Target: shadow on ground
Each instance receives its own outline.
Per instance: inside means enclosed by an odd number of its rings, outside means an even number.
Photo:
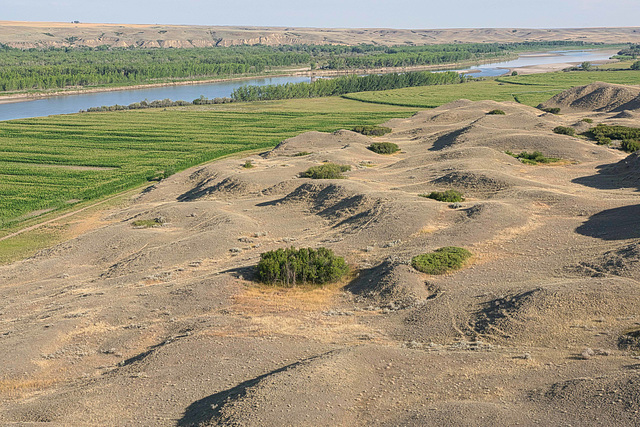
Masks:
[[[632,205],[606,210],[593,215],[584,223],[575,230],[581,235],[598,238],[604,240],[620,240],[640,238],[640,205]]]

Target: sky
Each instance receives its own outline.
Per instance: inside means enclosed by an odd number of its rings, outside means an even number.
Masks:
[[[326,0],[322,1],[284,0],[259,1],[253,0],[232,1],[226,0],[14,0],[0,0],[0,20],[69,22],[74,21],[99,23],[152,24],[234,25],[345,28],[404,28],[419,29],[442,28],[476,28],[489,27],[550,28],[620,26],[640,26],[640,0],[378,0]]]

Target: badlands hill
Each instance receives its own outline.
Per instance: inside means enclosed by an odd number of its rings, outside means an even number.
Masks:
[[[405,29],[339,29],[266,27],[189,26],[167,25],[133,25],[72,23],[0,21],[0,43],[19,48],[81,46],[94,47],[104,45],[123,47],[133,46],[144,47],[182,48],[238,45],[243,44],[285,45],[296,44],[380,44],[384,45],[453,43],[458,42],[510,42],[567,40],[594,43],[640,43],[640,27],[556,29],[533,29],[511,28],[409,30]]]
[[[255,426],[298,425],[637,425],[640,402],[640,332],[640,240],[637,156],[551,131],[558,125],[571,126],[588,116],[599,122],[640,126],[638,118],[616,118],[616,113],[585,113],[556,116],[514,103],[460,101],[386,123],[394,132],[376,140],[398,143],[402,152],[386,157],[366,149],[373,139],[348,131],[302,134],[261,155],[219,161],[179,173],[140,193],[126,208],[105,212],[97,229],[17,263],[0,268],[0,352],[3,356],[0,414],[2,424],[103,425],[232,425]],[[251,278],[261,252],[292,245],[331,248],[352,266],[352,278],[322,289],[277,289],[256,285]],[[444,246],[461,246],[475,254],[468,267],[445,276],[427,276],[407,265],[412,256]],[[326,160],[353,166],[343,180],[310,180],[297,174]],[[526,165],[504,152],[538,151],[565,161],[548,165]],[[454,206],[418,196],[422,193],[452,188],[464,192],[466,201]],[[134,220],[163,218],[163,227],[135,228]],[[498,107],[506,115],[487,115]],[[255,168],[241,167],[249,159]]]
[[[627,112],[633,115],[640,107],[640,87],[621,85],[599,82],[595,82],[585,86],[575,87],[560,93],[541,105],[544,108],[560,108],[562,112],[582,112],[586,111],[603,112]]]

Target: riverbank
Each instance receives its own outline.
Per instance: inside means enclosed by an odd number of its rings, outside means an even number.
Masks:
[[[236,77],[196,80],[190,80],[107,87],[92,87],[62,90],[57,90],[49,92],[19,93],[0,95],[0,104],[24,102],[60,96],[82,95],[86,94],[156,88],[178,86],[183,86],[229,82],[233,82],[263,78],[286,77],[333,77],[349,75],[374,74],[382,74],[415,71],[440,71],[477,65],[494,63],[498,60],[511,60],[517,58],[519,54],[510,54],[503,57],[444,64],[400,67],[389,67],[367,68],[336,70],[312,70],[308,67],[304,68],[290,69],[255,75],[245,75]]]

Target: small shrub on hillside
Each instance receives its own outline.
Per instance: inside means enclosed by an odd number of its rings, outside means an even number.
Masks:
[[[132,225],[137,228],[150,228],[162,226],[165,222],[166,221],[162,218],[156,218],[152,219],[146,219],[136,220],[132,222]]]
[[[442,202],[452,203],[464,201],[463,194],[455,190],[447,190],[443,192],[435,191],[428,194],[420,194],[420,196],[428,198]]]
[[[588,118],[584,118],[580,121],[591,124],[592,122],[593,124],[593,119]]]
[[[561,159],[557,158],[545,157],[541,152],[537,151],[530,153],[524,151],[519,154],[515,154],[507,150],[505,153],[520,160],[523,163],[527,164],[536,165],[540,163],[551,163],[560,161]]]
[[[376,142],[367,147],[370,150],[378,154],[392,154],[397,152],[400,150],[397,144],[393,143],[385,142]]]
[[[568,127],[562,126],[558,126],[553,129],[553,133],[564,135],[575,136],[575,129]]]
[[[429,274],[444,274],[453,270],[460,269],[464,264],[472,255],[468,250],[457,247],[444,247],[436,250],[434,252],[422,254],[414,257],[411,262],[412,266],[417,270]]]
[[[640,141],[626,139],[628,140],[623,140],[621,143],[621,148],[622,150],[630,153],[640,150]]]
[[[630,69],[635,70],[640,70],[640,60],[635,62],[631,65]]]
[[[335,255],[331,250],[323,247],[317,249],[307,248],[296,249],[292,247],[287,249],[280,249],[263,253],[257,267],[257,278],[264,283],[292,287],[299,284],[313,284],[320,285],[338,280],[349,270],[343,258]]]
[[[306,156],[311,154],[311,152],[303,151],[301,152],[299,152],[293,155],[295,157],[299,157]]]
[[[351,166],[347,165],[343,165],[332,163],[327,163],[322,165],[309,168],[307,171],[301,172],[300,176],[304,178],[319,179],[342,179],[347,178],[341,172],[351,171]]]
[[[490,115],[504,115],[506,114],[503,110],[497,109],[495,109],[487,113]]]
[[[557,107],[551,108],[542,108],[540,105],[539,107],[540,109],[545,112],[555,114],[560,114],[561,109]]]
[[[598,137],[597,140],[597,144],[600,145],[610,145],[612,141],[611,138],[605,137]]]
[[[243,168],[247,169],[252,168],[255,166],[253,165],[251,160],[247,160],[243,165]]]
[[[360,126],[355,126],[352,130],[355,132],[360,133],[367,136],[381,136],[391,132],[392,128],[373,125],[362,125]]]

